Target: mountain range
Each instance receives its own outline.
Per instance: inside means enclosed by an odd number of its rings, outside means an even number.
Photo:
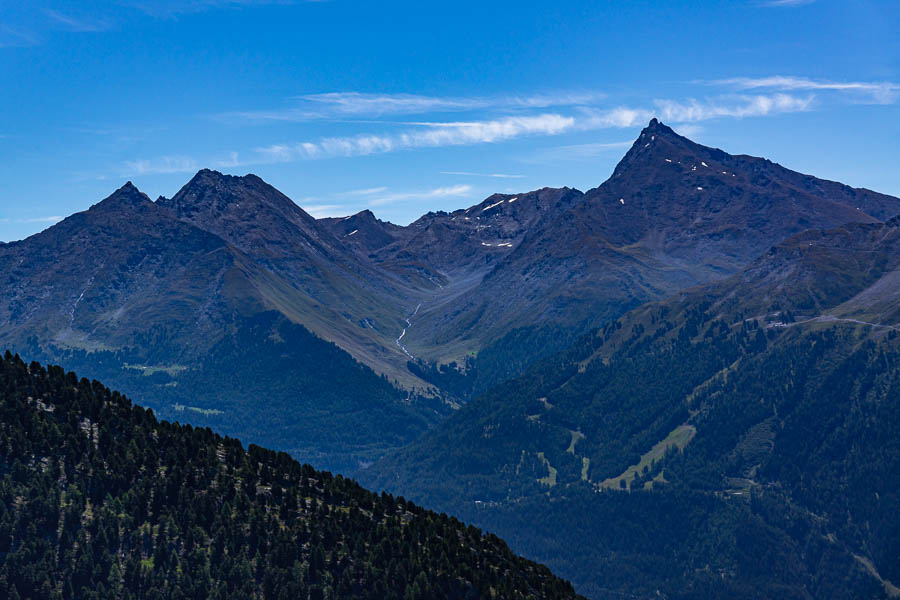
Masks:
[[[208,425],[251,441],[279,447],[324,467],[351,473],[413,440],[471,398],[525,372],[537,361],[569,346],[586,330],[607,323],[641,304],[735,273],[779,241],[807,229],[835,227],[849,222],[878,223],[900,212],[900,199],[795,173],[764,159],[735,155],[693,143],[654,119],[643,131],[606,182],[586,192],[565,188],[492,196],[469,208],[427,214],[405,227],[380,221],[369,210],[343,218],[315,219],[256,175],[237,177],[201,170],[175,196],[152,201],[129,183],[99,203],[26,240],[0,245],[0,343],[39,360],[63,362],[139,398],[162,416]]]
[[[900,470],[898,403],[900,399],[900,216],[885,223],[851,223],[835,229],[806,231],[778,244],[734,275],[640,307],[579,340],[569,349],[532,367],[526,375],[491,389],[410,446],[386,458],[361,475],[365,484],[397,491],[501,534],[520,552],[545,562],[590,597],[733,597],[830,598],[893,597],[900,595],[896,516],[900,499],[893,474]]]
[[[369,487],[391,491],[501,535],[515,552],[546,564],[589,597],[872,598],[900,596],[898,508],[900,361],[900,199],[798,173],[769,161],[698,145],[653,119],[604,182],[594,189],[548,188],[517,194],[496,194],[469,208],[427,214],[405,227],[382,221],[371,212],[317,220],[261,178],[201,170],[174,197],[151,200],[129,182],[104,200],[32,237],[0,246],[0,344],[31,360],[59,363],[118,388],[152,410],[127,435],[146,441],[164,429],[176,448],[206,448],[225,443],[202,427],[287,452],[296,459],[356,477]],[[332,481],[308,469],[295,482],[291,459],[250,448],[258,466],[241,477],[283,477],[282,487],[298,485],[341,512],[366,495],[344,481],[310,488],[309,480]],[[85,400],[59,406],[30,393],[29,424],[59,410],[91,424],[107,406],[116,430],[127,406],[98,383],[73,381]],[[572,592],[509,554],[497,539],[472,538],[473,548],[519,572],[523,596]],[[24,381],[53,381],[53,396],[68,397],[61,372],[7,358],[4,368]],[[448,582],[441,562],[431,573],[450,596],[498,587],[467,572]],[[16,483],[44,487],[33,462],[20,468],[9,458],[3,472],[17,473]],[[153,466],[188,468],[180,454]],[[352,570],[345,585],[359,587],[366,578]],[[179,429],[156,421],[156,416],[196,426]],[[403,503],[371,500],[386,514]],[[171,524],[153,521],[153,537]],[[447,536],[458,524],[440,520]]]

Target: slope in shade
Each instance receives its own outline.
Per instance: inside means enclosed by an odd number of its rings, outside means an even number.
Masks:
[[[0,594],[5,598],[215,598],[256,599],[305,598],[577,598],[570,586],[541,566],[515,556],[500,539],[444,515],[428,512],[401,498],[369,493],[352,481],[296,462],[287,456],[216,435],[209,430],[160,421],[119,394],[58,367],[29,366],[9,353],[0,362],[0,565]]]
[[[27,355],[42,360],[59,359],[68,366],[100,378],[113,380],[126,394],[145,399],[160,417],[211,427],[249,442],[271,444],[303,461],[319,464],[347,474],[382,457],[387,451],[411,443],[449,411],[438,399],[417,397],[402,392],[340,349],[272,311],[237,321],[234,331],[208,350],[202,362],[185,365],[167,363],[162,367],[147,367],[147,356],[141,352],[142,338],[137,339],[137,346],[115,351],[85,351],[52,347],[44,350],[36,344],[23,346]]]
[[[94,377],[104,377],[168,417],[209,424],[252,441],[270,443],[345,472],[415,438],[446,409],[398,389],[347,354],[296,323],[302,313],[317,315],[312,325],[333,322],[334,339],[341,340],[341,332],[372,331],[322,305],[282,273],[313,254],[253,242],[258,229],[244,224],[252,233],[234,233],[229,241],[174,216],[165,203],[153,203],[129,183],[105,200],[24,241],[0,247],[0,272],[9,284],[2,289],[0,342],[37,359],[60,359]],[[226,186],[273,208],[258,208],[262,221],[272,220],[286,228],[301,224],[316,229],[315,221],[290,211],[291,202],[253,178],[229,178]],[[221,385],[244,373],[239,385]],[[223,176],[206,174],[194,178],[220,180]],[[234,199],[223,191],[223,202],[230,207]],[[254,375],[247,372],[250,364],[259,366]],[[282,237],[296,242],[285,229]],[[368,347],[380,347],[369,337]]]
[[[895,282],[899,269],[900,221],[851,225],[832,230],[803,233],[789,239],[733,277],[637,309],[530,370],[527,375],[491,390],[418,442],[374,466],[363,478],[371,485],[403,493],[503,534],[518,551],[549,564],[588,595],[651,594],[657,589],[670,597],[877,597],[894,593],[899,579],[896,516],[900,498],[893,473],[899,469],[900,329]]]
[[[258,291],[261,302],[309,328],[318,335],[335,343],[381,373],[412,379],[404,369],[405,355],[391,343],[405,313],[405,305],[414,293],[406,281],[385,270],[374,268],[371,263],[277,190],[254,175],[235,177],[203,169],[171,199],[161,198],[157,203],[179,219],[215,234],[239,250],[270,278],[275,277],[279,285],[260,283]]]

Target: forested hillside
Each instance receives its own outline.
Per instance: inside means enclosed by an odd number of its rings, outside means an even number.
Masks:
[[[500,539],[444,515],[429,512],[401,498],[369,493],[353,481],[302,465],[286,455],[218,436],[209,430],[158,421],[151,411],[135,406],[123,395],[57,367],[27,364],[8,353],[0,362],[0,597],[14,599],[199,599],[452,598],[575,598],[571,586],[542,567],[515,556]]]
[[[156,412],[159,417],[204,426],[251,443],[270,444],[304,462],[320,465],[348,474],[384,455],[388,450],[409,444],[451,410],[437,398],[426,398],[401,391],[335,345],[321,340],[302,326],[291,323],[275,312],[266,312],[252,318],[236,320],[234,333],[218,342],[202,363],[174,364],[166,357],[167,341],[163,332],[138,339],[136,345],[122,349],[87,352],[73,348],[43,347],[33,338],[21,347],[22,355],[40,362],[57,361],[78,372],[88,372],[98,379],[114,381],[114,386]]]
[[[492,389],[416,443],[376,465],[363,481],[397,491],[475,522],[507,538],[516,550],[548,564],[590,597],[651,596],[658,590],[666,597],[877,597],[896,594],[900,573],[900,536],[896,516],[900,508],[900,405],[900,343],[893,281],[899,268],[900,220],[885,224],[851,225],[831,231],[803,233],[783,243],[735,277],[638,309],[538,365],[525,376]]]

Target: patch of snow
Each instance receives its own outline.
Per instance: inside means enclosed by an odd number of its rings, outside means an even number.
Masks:
[[[347,233],[347,237],[351,236],[357,233],[358,231],[358,229],[353,231],[348,234]]]
[[[497,244],[498,247],[512,247],[512,243],[506,242],[502,243]]]
[[[725,171],[720,172],[723,174],[726,174],[727,176],[727,172]]]
[[[703,189],[703,188],[699,186],[696,188],[698,191],[702,191]]]
[[[696,165],[693,165],[691,169],[692,171],[696,171],[697,168]]]
[[[492,246],[492,244],[483,242],[481,242],[481,245],[484,246],[488,246],[488,247]]]
[[[344,220],[349,220],[352,216],[353,215],[349,216],[348,216],[343,219]]]
[[[651,136],[651,141],[654,141],[655,140],[655,136]]]
[[[665,160],[667,163],[671,163],[674,162],[670,159],[666,158]]]
[[[518,199],[518,197],[514,197],[507,202],[510,203],[510,204],[514,202]]]
[[[705,162],[701,161],[701,165],[708,168],[708,166]]]
[[[620,204],[624,205],[625,203],[624,199],[622,198],[619,199]]]
[[[506,200],[502,199],[500,201],[490,205],[483,209],[482,212],[484,212],[493,208],[501,204]]]
[[[650,144],[648,143],[644,146],[645,148],[649,147]]]

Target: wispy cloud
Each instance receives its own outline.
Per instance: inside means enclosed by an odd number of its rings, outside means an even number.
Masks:
[[[566,161],[593,160],[597,157],[612,152],[619,152],[631,146],[634,141],[611,142],[602,142],[578,144],[572,144],[553,147],[541,150],[534,157],[535,162],[540,161],[550,161],[561,160]]]
[[[557,135],[573,128],[575,124],[574,117],[551,114],[542,114],[534,116],[508,117],[503,119],[483,121],[433,123],[423,123],[420,128],[394,134],[328,138],[315,142],[302,142],[290,144],[276,144],[256,149],[258,156],[269,162],[288,162],[294,160],[357,156],[411,149],[498,142],[526,135]]]
[[[62,220],[65,217],[59,216],[45,216],[43,217],[19,218],[0,218],[0,223],[5,224],[24,224],[47,223],[55,223]]]
[[[704,131],[704,127],[700,125],[688,123],[680,123],[672,128],[679,134],[686,137],[692,138],[698,135]]]
[[[196,171],[202,166],[231,167],[344,157],[354,157],[417,149],[503,142],[527,136],[555,136],[575,131],[587,131],[610,128],[630,128],[644,125],[654,116],[668,122],[681,125],[710,119],[756,117],[789,112],[799,112],[811,109],[814,97],[777,93],[765,95],[738,95],[706,101],[690,100],[685,101],[657,100],[647,107],[619,107],[603,110],[587,107],[576,107],[570,115],[554,113],[514,116],[478,121],[428,121],[406,124],[409,128],[397,132],[326,138],[313,141],[278,143],[256,148],[241,157],[232,151],[226,160],[200,161],[186,156],[170,156],[129,161],[124,167],[128,174],[171,173]],[[481,174],[489,176],[503,176],[503,174]]]
[[[187,14],[201,12],[214,9],[235,9],[248,7],[278,4],[286,5],[317,2],[322,0],[130,0],[128,4],[146,14],[154,17],[169,18],[175,17],[181,14]]]
[[[127,176],[158,174],[193,173],[205,167],[220,169],[229,169],[254,164],[259,164],[272,161],[255,160],[251,161],[246,161],[241,158],[238,152],[231,151],[223,154],[202,160],[194,157],[182,155],[167,155],[159,157],[126,161],[122,170],[122,175]]]
[[[285,108],[226,112],[216,115],[220,120],[254,122],[302,122],[320,119],[358,117],[379,117],[389,115],[404,115],[457,112],[494,109],[511,110],[540,109],[555,107],[590,105],[600,101],[606,95],[596,92],[570,92],[547,94],[470,97],[444,97],[410,94],[371,94],[355,92],[335,92],[303,95],[295,98],[299,105]]]
[[[108,30],[111,26],[109,22],[102,20],[83,17],[78,17],[60,12],[49,8],[45,8],[41,10],[57,25],[74,32],[98,32]]]
[[[408,114],[420,114],[432,112],[468,110],[500,107],[541,108],[556,106],[568,106],[593,103],[602,98],[602,93],[569,93],[517,96],[459,97],[441,97],[407,94],[369,94],[354,92],[330,93],[303,95],[300,99],[325,106],[332,112],[351,115]]]
[[[244,165],[239,156],[238,152],[232,151],[227,153],[225,157],[217,159],[212,161],[212,166],[216,168],[232,168]],[[188,160],[185,164],[189,164],[192,161]]]
[[[469,196],[473,187],[469,185],[454,185],[456,186],[440,187],[427,190],[389,192],[389,188],[384,186],[379,187],[341,192],[334,194],[332,203],[328,203],[328,199],[312,197],[300,200],[298,204],[307,212],[315,218],[338,217],[355,213],[361,208],[360,204],[352,205],[335,203],[338,198],[357,198],[356,202],[363,201],[362,207],[379,207],[405,202]]]
[[[771,7],[793,7],[811,4],[817,0],[764,0],[760,3],[764,6]]]
[[[441,187],[430,190],[418,192],[410,192],[394,193],[380,196],[369,201],[369,206],[382,206],[402,201],[419,200],[425,200],[438,198],[455,197],[467,197],[472,190],[472,186],[468,185],[457,185],[448,187]]]
[[[679,123],[695,122],[718,118],[734,118],[757,117],[790,112],[803,112],[810,109],[815,97],[811,95],[802,97],[788,94],[778,93],[769,95],[752,95],[701,101],[694,99],[680,101],[664,99],[654,100],[654,107],[642,108],[621,107],[600,111],[586,111],[586,118],[579,121],[579,127],[585,129],[634,127],[645,123],[654,116],[666,122]]]
[[[137,13],[157,19],[171,19],[183,14],[197,13],[212,10],[250,8],[263,5],[312,3],[328,0],[117,0],[113,2],[89,2],[92,14],[86,17],[85,10],[73,11],[70,5],[77,4],[72,2],[65,4],[58,2],[54,4],[66,6],[62,10],[39,6],[48,2],[6,2],[0,10],[6,22],[0,24],[0,47],[27,47],[39,45],[45,42],[55,29],[81,33],[106,31],[114,28],[115,22],[111,16],[96,16],[99,11],[116,14],[120,22],[126,22]],[[5,4],[10,5],[11,10],[6,10]]]
[[[664,121],[679,122],[691,122],[723,117],[741,118],[765,116],[773,114],[809,111],[815,97],[811,95],[801,97],[780,93],[769,95],[742,96],[734,103],[688,101],[684,102],[661,100],[655,102],[658,114]]]
[[[771,76],[758,78],[740,77],[710,81],[711,84],[729,86],[739,90],[761,89],[786,90],[833,91],[837,92],[852,93],[868,97],[873,101],[880,104],[889,104],[897,101],[900,96],[900,83],[888,82],[873,82],[816,80],[802,77],[786,76]]]
[[[142,159],[125,162],[126,171],[123,175],[165,174],[191,172],[197,171],[201,168],[200,164],[196,159],[185,156],[164,156],[152,159]]]
[[[37,45],[41,42],[40,37],[30,31],[0,23],[0,48],[9,47],[25,47]]]
[[[309,214],[316,219],[330,217],[335,217],[344,216],[349,213],[344,205],[332,204],[306,204],[301,200],[298,204]]]
[[[357,196],[367,196],[381,193],[386,192],[388,188],[384,186],[379,187],[375,187],[362,189],[352,190],[341,193],[337,195],[344,196],[354,197]]]
[[[506,179],[518,179],[525,178],[525,175],[515,174],[493,173],[481,173],[461,171],[443,171],[440,173],[444,175],[478,177],[484,177]]]

